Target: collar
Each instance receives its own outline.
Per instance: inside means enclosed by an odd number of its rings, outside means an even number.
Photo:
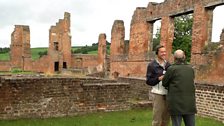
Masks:
[[[165,67],[165,66],[167,62],[168,61],[164,60],[163,61],[164,64],[160,64],[159,60],[158,59],[157,57],[155,60],[160,66]]]

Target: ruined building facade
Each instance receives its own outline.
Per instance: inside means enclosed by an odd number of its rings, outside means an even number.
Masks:
[[[108,75],[111,77],[119,76],[124,77],[145,77],[146,69],[147,65],[155,56],[152,50],[153,41],[153,25],[157,20],[161,20],[161,37],[160,44],[165,46],[167,49],[167,58],[172,60],[172,47],[174,36],[174,18],[181,15],[193,13],[192,39],[191,58],[191,64],[195,66],[196,72],[196,77],[197,81],[201,81],[217,83],[221,83],[224,81],[223,77],[223,66],[222,62],[224,58],[223,49],[223,32],[220,37],[220,46],[215,50],[208,52],[204,49],[209,46],[211,42],[211,38],[213,11],[215,7],[224,4],[224,2],[219,0],[167,0],[162,3],[157,3],[149,2],[148,7],[138,7],[134,12],[130,26],[130,38],[129,42],[125,41],[125,33],[124,22],[121,20],[115,20],[111,32],[111,38],[110,57],[107,56],[106,51],[106,34],[99,34],[99,44],[98,55],[88,55],[72,54],[71,49],[70,15],[67,11],[64,15],[64,19],[60,19],[55,26],[51,26],[49,32],[49,43],[48,54],[35,61],[31,59],[30,42],[30,35],[29,26],[16,25],[11,37],[12,37],[10,57],[10,61],[0,61],[0,69],[3,71],[9,71],[14,68],[20,68],[26,71],[32,71],[48,73],[52,73],[69,69],[82,69],[88,73],[104,72],[110,70]]]
[[[0,61],[0,71],[9,71],[15,68],[19,68],[25,71],[31,71],[49,73],[59,72],[64,70],[71,69],[84,69],[90,73],[103,71],[106,63],[105,59],[106,55],[106,35],[100,35],[99,38],[99,57],[96,55],[89,55],[71,54],[71,43],[70,20],[70,13],[66,12],[64,14],[64,19],[60,19],[55,25],[50,27],[49,34],[49,46],[47,55],[42,56],[39,60],[32,60],[31,56],[30,41],[30,31],[29,26],[19,25],[15,25],[15,28],[11,35],[10,56],[10,61]]]
[[[218,48],[215,53],[212,54],[204,51],[205,47],[211,43],[211,37],[212,25],[213,11],[216,6],[223,5],[224,2],[219,0],[167,0],[162,3],[157,3],[149,2],[148,7],[137,7],[133,15],[131,23],[130,34],[129,51],[127,55],[121,53],[118,55],[123,55],[123,57],[117,58],[112,58],[118,53],[112,50],[119,50],[121,48],[119,44],[113,44],[117,46],[111,50],[111,59],[116,59],[111,61],[111,75],[117,73],[121,76],[134,76],[145,77],[146,69],[148,62],[153,58],[152,51],[153,29],[153,25],[157,20],[161,20],[161,37],[160,44],[165,46],[167,50],[167,58],[171,60],[172,58],[172,47],[174,36],[174,18],[178,16],[193,13],[192,41],[191,58],[191,64],[195,66],[197,75],[197,81],[203,81],[217,83],[224,83],[223,75],[223,66],[222,61],[224,60],[223,47]],[[111,46],[113,43],[119,43],[113,41],[114,37],[123,35],[123,32],[116,32],[115,35],[112,31],[112,37]],[[119,28],[114,24],[112,29]],[[221,41],[223,41],[222,36],[221,37]]]

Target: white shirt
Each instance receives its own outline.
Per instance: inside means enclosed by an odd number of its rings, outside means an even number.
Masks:
[[[164,89],[166,88],[162,85],[162,81],[160,81],[159,84],[156,85],[152,87],[152,88],[151,92],[156,94],[165,95],[166,95],[168,91],[166,90],[168,89]],[[156,60],[160,66],[162,66],[165,71],[165,67],[166,61],[164,61],[161,65],[158,60]],[[165,75],[165,72],[164,73]]]

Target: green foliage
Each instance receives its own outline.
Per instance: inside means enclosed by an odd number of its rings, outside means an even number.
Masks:
[[[206,53],[210,51],[213,51],[218,49],[220,45],[220,43],[210,43],[203,48],[203,52]]]
[[[88,46],[82,47],[80,46],[72,47],[71,52],[73,53],[88,54],[97,54],[98,46],[98,44],[93,44],[93,46]],[[48,48],[31,48],[31,54],[32,60],[36,60],[43,56],[43,55],[47,55],[47,52]],[[5,61],[10,60],[10,56],[8,48],[7,48],[5,49],[3,50],[5,51],[0,52],[0,60]],[[110,43],[108,43],[107,48],[107,54],[111,53],[110,52]]]
[[[183,16],[176,17],[174,21],[175,23],[174,39],[173,42],[173,52],[178,49],[182,49],[185,53],[187,59],[186,59],[188,63],[190,61],[191,53],[191,46],[192,36],[192,32],[193,16],[191,15],[181,15]]]
[[[174,21],[175,28],[174,33],[174,37],[173,44],[172,49],[173,47],[172,54],[175,50],[179,49],[181,49],[185,52],[187,59],[186,59],[188,63],[190,61],[191,53],[191,49],[192,33],[193,17],[190,13],[189,15],[183,15],[175,18]],[[159,46],[161,36],[160,35],[160,30],[158,30],[154,39],[153,37],[153,51],[155,51],[155,48],[158,44]]]
[[[38,52],[39,57],[43,57],[41,56],[47,55],[47,51],[43,51],[45,52]]]
[[[98,43],[93,43],[92,46],[87,46],[87,45],[83,47],[78,48],[74,50],[72,50],[72,53],[79,54],[97,54],[98,50]],[[111,53],[110,52],[110,43],[107,41],[106,40],[107,46],[107,54]]]
[[[155,38],[153,38],[153,51],[155,51],[157,46],[160,44],[161,35],[160,34],[160,30],[161,29],[157,30],[157,32],[155,36]]]
[[[10,52],[10,48],[8,47],[3,47],[5,48],[0,48],[0,54],[9,53]]]
[[[47,54],[47,52],[48,48],[31,48],[31,54],[32,60],[36,60],[40,58],[42,56],[46,54]]]
[[[10,53],[10,48],[6,47],[2,48],[0,48],[0,60],[5,61],[10,60],[9,51]]]
[[[83,46],[73,46],[71,50],[72,53],[74,51],[81,48]]]
[[[23,72],[23,70],[19,68],[13,68],[12,70],[11,68],[11,73],[16,74],[14,73],[19,73]]]
[[[152,120],[152,111],[149,109],[140,109],[138,110],[121,111],[117,112],[109,112],[105,113],[101,112],[71,117],[58,118],[38,119],[30,119],[10,120],[0,120],[0,125],[3,126],[148,126],[151,124]],[[196,126],[222,126],[224,125],[220,122],[210,119],[197,117],[196,120]],[[170,125],[168,126],[171,126],[171,122]]]
[[[98,46],[97,45],[91,46],[86,46],[88,45],[85,46],[73,51],[73,53],[86,54],[88,54],[88,52],[98,50]]]

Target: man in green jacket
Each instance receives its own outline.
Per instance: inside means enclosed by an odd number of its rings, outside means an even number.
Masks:
[[[167,100],[170,113],[172,121],[172,125],[175,126],[181,126],[182,117],[186,126],[195,126],[195,117],[196,109],[195,92],[194,77],[195,77],[193,68],[185,62],[185,55],[183,51],[181,50],[176,50],[174,54],[174,64],[168,68],[162,81],[162,85],[168,89]]]

